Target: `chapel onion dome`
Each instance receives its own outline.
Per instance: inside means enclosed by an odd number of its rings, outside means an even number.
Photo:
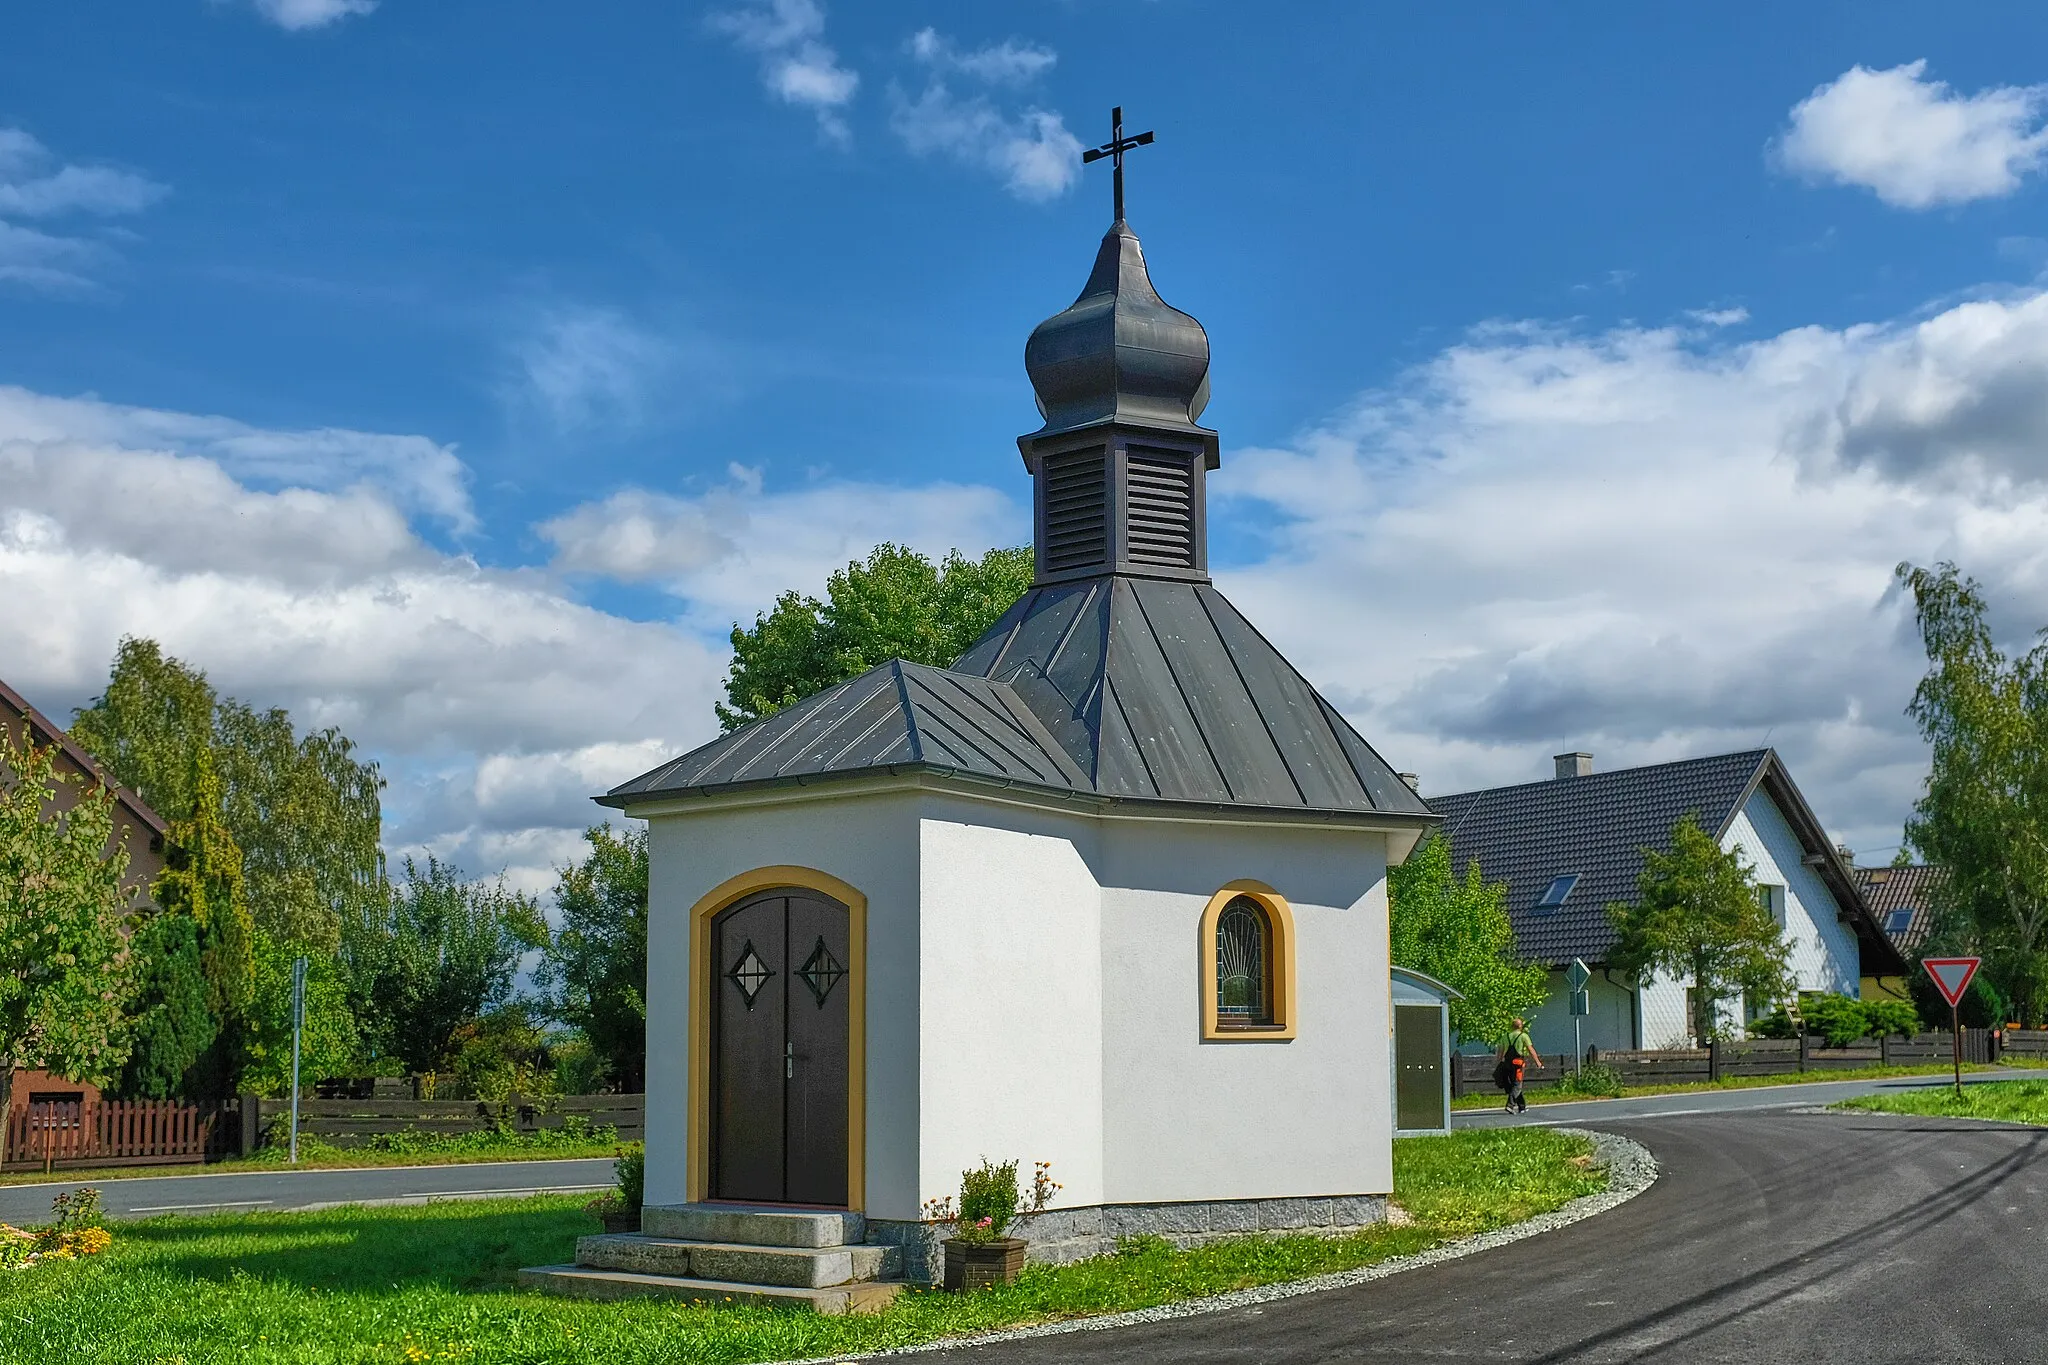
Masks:
[[[1087,283],[1073,305],[1040,323],[1027,341],[1025,361],[1046,426],[1027,441],[1102,423],[1119,421],[1209,435],[1196,424],[1208,402],[1210,350],[1206,332],[1195,318],[1164,303],[1150,281],[1139,239],[1121,219],[1105,235]]]

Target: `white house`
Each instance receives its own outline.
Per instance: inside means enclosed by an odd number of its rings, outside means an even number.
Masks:
[[[646,1231],[698,1245],[673,1292],[695,1292],[711,1242],[777,1237],[762,1208],[799,1206],[837,1219],[787,1234],[887,1247],[905,1275],[924,1272],[925,1203],[951,1195],[981,1157],[1048,1162],[1063,1187],[1055,1214],[1033,1225],[1034,1256],[1077,1256],[1140,1230],[1188,1240],[1224,1232],[1360,1226],[1381,1219],[1391,1186],[1390,1005],[1385,873],[1436,820],[1413,792],[1212,585],[1206,567],[1205,474],[1218,465],[1217,435],[1195,424],[1207,399],[1208,340],[1199,323],[1158,299],[1136,237],[1121,220],[1106,234],[1081,297],[1032,333],[1025,357],[1045,425],[1018,442],[1036,491],[1036,583],[950,670],[893,661],[663,765],[600,799],[650,824]],[[581,1258],[581,1293],[636,1292],[665,1263],[644,1244],[597,1241]]]
[[[1579,1044],[1608,1050],[1691,1045],[1685,983],[1656,978],[1637,984],[1605,964],[1616,937],[1605,906],[1635,900],[1645,847],[1668,851],[1672,827],[1688,812],[1727,850],[1738,851],[1751,866],[1759,889],[1792,945],[1792,965],[1800,989],[1859,995],[1862,978],[1902,972],[1898,954],[1865,901],[1853,868],[1831,841],[1774,750],[1761,749],[1596,774],[1589,753],[1558,754],[1555,779],[1429,798],[1429,805],[1440,814],[1458,875],[1475,861],[1486,880],[1507,882],[1509,911],[1519,951],[1551,968],[1551,994],[1530,1020],[1532,1038],[1543,1053],[1573,1051],[1575,1034],[1564,971],[1576,957],[1594,970],[1588,987],[1590,1014],[1579,1021]]]

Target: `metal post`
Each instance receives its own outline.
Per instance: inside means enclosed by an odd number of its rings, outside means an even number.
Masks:
[[[1952,1003],[1952,1047],[1954,1062],[1954,1076],[1955,1092],[1959,1101],[1962,1097],[1960,1070],[1962,1057],[1961,1034],[1959,1019],[1959,1005]]]
[[[1574,1015],[1575,1066],[1574,1068],[1575,1074],[1582,1074],[1584,1050],[1582,1045],[1580,1025],[1580,1016]]]
[[[296,1164],[298,1155],[301,1037],[304,1017],[305,979],[309,960],[302,955],[294,960],[292,971],[292,1010],[293,1032],[289,1158],[290,1164]]]

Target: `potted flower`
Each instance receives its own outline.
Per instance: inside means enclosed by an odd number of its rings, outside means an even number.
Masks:
[[[1016,1160],[997,1165],[984,1158],[979,1168],[964,1171],[957,1213],[950,1207],[952,1200],[938,1201],[930,1208],[941,1219],[956,1222],[955,1236],[944,1239],[943,1287],[954,1292],[1013,1283],[1023,1269],[1027,1240],[1005,1235],[1017,1218],[1041,1212],[1061,1186],[1049,1179],[1049,1164],[1038,1163],[1028,1204],[1018,1186]]]
[[[599,1217],[607,1234],[633,1233],[639,1230],[644,1179],[644,1147],[636,1144],[626,1149],[620,1149],[614,1167],[618,1187],[585,1205],[585,1210]]]

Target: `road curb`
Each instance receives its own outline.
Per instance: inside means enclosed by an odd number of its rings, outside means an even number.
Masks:
[[[1497,1230],[1354,1270],[1278,1283],[1146,1309],[1009,1329],[909,1346],[776,1363],[780,1365],[822,1365],[981,1346],[1000,1342],[1119,1328],[1224,1312],[1285,1299],[1353,1287],[1400,1273],[1452,1261],[1562,1228],[1617,1207],[1647,1190],[1659,1176],[1655,1158],[1640,1144],[1615,1134],[1568,1126],[1555,1131],[1586,1137],[1593,1143],[1595,1161],[1609,1173],[1609,1189],[1573,1200],[1558,1210]]]

